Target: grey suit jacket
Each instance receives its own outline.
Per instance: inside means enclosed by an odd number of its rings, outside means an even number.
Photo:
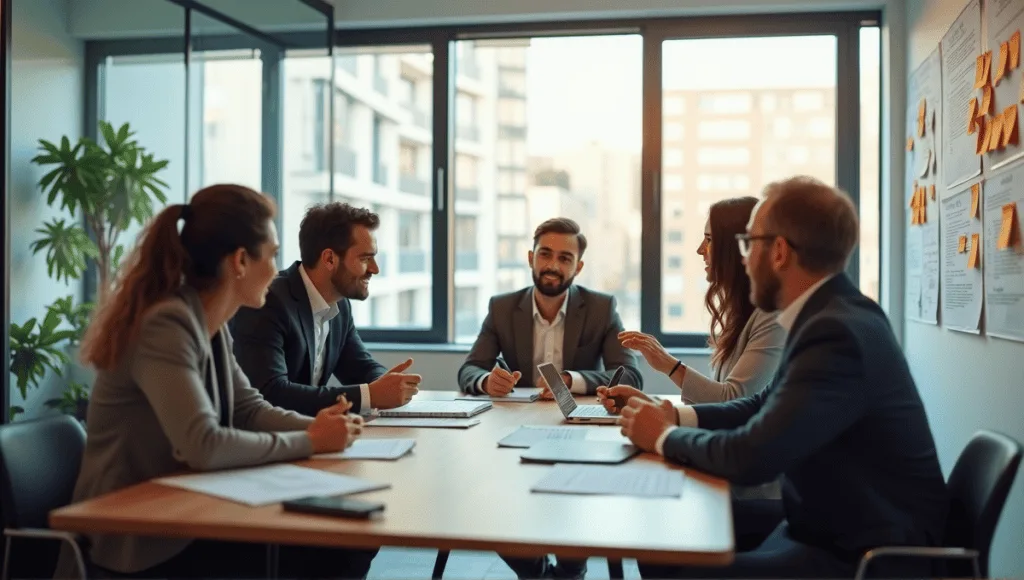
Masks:
[[[621,346],[617,336],[623,329],[613,296],[574,285],[568,289],[562,355],[564,368],[559,370],[578,372],[584,378],[588,394],[594,394],[598,386],[607,384],[616,368],[621,365],[626,369],[619,383],[642,389],[642,379],[633,354]],[[533,286],[521,290],[493,297],[479,335],[458,374],[459,387],[463,392],[476,394],[475,386],[478,379],[492,370],[500,355],[512,371],[520,371],[524,375],[517,386],[529,387],[531,382],[534,345]]]
[[[303,458],[312,455],[312,444],[305,431],[312,419],[271,405],[251,386],[232,355],[231,338],[226,326],[211,341],[198,295],[187,287],[176,295],[155,305],[143,316],[139,334],[115,370],[99,372],[91,394],[87,420],[87,441],[73,499],[78,502],[155,478],[189,470],[215,470]],[[95,535],[91,537],[91,560],[103,568],[124,573],[138,572],[164,562],[184,549],[190,540],[149,538],[117,535]],[[228,426],[222,425],[221,409],[225,408]],[[227,400],[221,402],[219,391],[226,393]],[[58,566],[58,575],[67,568]]]
[[[708,403],[725,401],[752,395],[768,385],[774,375],[779,363],[786,337],[785,331],[776,321],[777,314],[756,309],[748,320],[731,355],[714,370],[714,378],[709,378],[688,367],[681,385],[682,398],[685,403]]]

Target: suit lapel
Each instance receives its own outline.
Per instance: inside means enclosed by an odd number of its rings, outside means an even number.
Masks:
[[[305,350],[307,354],[309,373],[308,381],[311,382],[315,361],[315,343],[312,310],[308,293],[299,271],[300,263],[296,262],[287,271],[291,295],[297,302],[296,307],[305,340]]]
[[[574,284],[568,291],[563,339],[562,358],[562,370],[575,368],[574,359],[583,329],[585,306],[583,297]]]
[[[522,374],[522,379],[532,386],[532,379],[534,370],[532,367],[534,346],[533,341],[534,330],[533,315],[533,291],[532,287],[525,290],[517,308],[513,312],[513,321],[512,325],[515,343],[516,365],[512,368],[518,368]]]

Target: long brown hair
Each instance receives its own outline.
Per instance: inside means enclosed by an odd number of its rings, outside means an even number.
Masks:
[[[712,243],[710,265],[712,279],[705,297],[705,304],[711,315],[709,343],[713,349],[712,366],[718,367],[733,354],[741,332],[755,309],[750,300],[751,283],[746,273],[735,237],[736,234],[744,233],[752,211],[758,200],[750,196],[723,200],[712,205],[709,212],[709,219]]]
[[[171,295],[185,283],[198,290],[206,290],[218,286],[221,278],[221,265],[224,258],[242,248],[253,258],[260,258],[260,245],[269,239],[268,224],[276,212],[270,198],[241,185],[223,184],[204,188],[197,192],[188,204],[177,204],[166,207],[147,225],[137,245],[122,265],[119,276],[104,303],[100,305],[83,339],[80,356],[84,362],[102,370],[114,369],[137,334],[144,313],[155,304]],[[184,221],[180,233],[178,229],[179,220]]]

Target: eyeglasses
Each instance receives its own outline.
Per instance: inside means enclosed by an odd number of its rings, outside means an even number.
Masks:
[[[798,249],[796,245],[792,243],[789,239],[779,235],[767,233],[762,235],[736,234],[735,237],[738,243],[740,253],[743,258],[749,257],[752,250],[752,242],[756,240],[773,240],[781,237],[794,250]]]

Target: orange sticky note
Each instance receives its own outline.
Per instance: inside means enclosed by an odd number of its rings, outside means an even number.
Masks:
[[[919,210],[920,212],[920,223],[923,224],[927,223],[927,205],[922,199],[922,202]]]
[[[1017,145],[1019,140],[1018,117],[1017,105],[1013,104],[1006,108],[1003,113],[1003,121],[1001,141],[1001,149],[1011,145]]]
[[[991,52],[987,53],[984,53],[976,58],[976,78],[974,88],[977,89],[981,88],[989,83],[990,69],[990,59],[986,55],[991,55]]]
[[[980,243],[980,234],[972,234],[971,239],[971,247],[967,267],[970,269],[978,268],[980,264],[980,249],[979,247]]]
[[[958,253],[965,253],[967,250],[967,235],[960,235],[958,242]]]
[[[1001,224],[999,236],[997,240],[997,249],[1007,249],[1016,243],[1015,235],[1017,218],[1016,213],[1016,203],[1004,204],[1002,208]]]
[[[1021,33],[1018,28],[1011,36],[1008,43],[1009,59],[1008,67],[1010,70],[1014,70],[1019,67],[1020,59]]]
[[[1008,42],[1001,42],[999,50],[999,60],[993,78],[993,84],[998,85],[1000,81],[1008,73],[1009,47]]]
[[[990,124],[986,117],[980,117],[977,121],[976,144],[976,154],[980,155],[986,152],[988,141],[988,133]]]
[[[983,94],[980,108],[978,112],[981,115],[988,115],[992,114],[994,107],[994,92],[991,85],[986,85],[982,88]]]
[[[969,114],[968,123],[967,134],[974,134],[976,127],[976,119],[978,108],[978,101],[976,97],[970,100],[969,105]]]
[[[914,145],[914,141],[913,137],[908,137],[907,142],[906,149],[909,153],[909,151],[913,151]]]
[[[990,152],[997,151],[1000,147],[1002,139],[1003,116],[1000,112],[1000,114],[993,116],[988,130],[989,134],[989,142],[987,146],[987,151]]]
[[[917,133],[920,138],[925,136],[926,127],[925,118],[919,118],[917,122]]]
[[[971,209],[970,218],[978,218],[978,214],[980,198],[980,183],[977,183],[971,186]]]
[[[936,188],[934,184],[933,184],[929,186],[929,196],[932,201],[936,200]]]

